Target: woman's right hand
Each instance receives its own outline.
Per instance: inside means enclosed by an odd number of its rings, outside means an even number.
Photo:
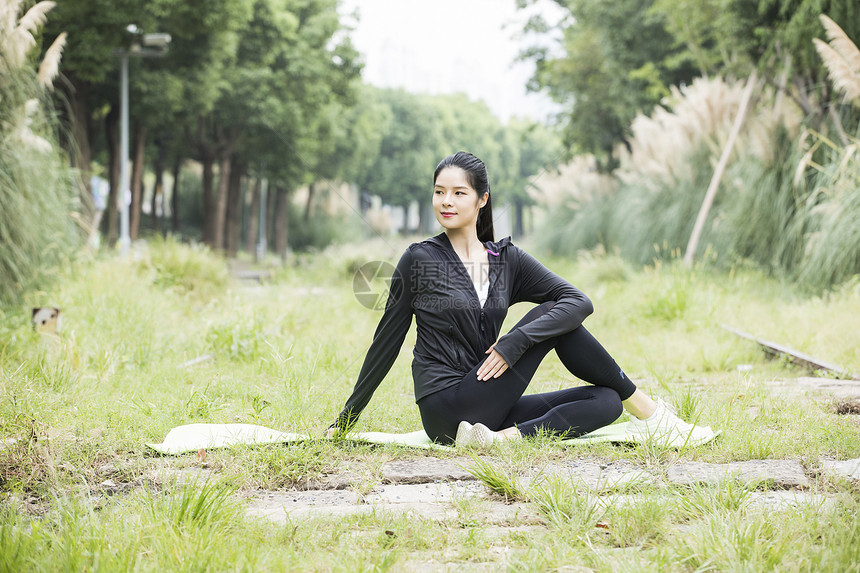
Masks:
[[[508,368],[508,365],[504,359],[494,348],[496,344],[495,342],[485,353],[489,355],[482,365],[481,365],[476,374],[477,380],[484,381],[501,376]]]

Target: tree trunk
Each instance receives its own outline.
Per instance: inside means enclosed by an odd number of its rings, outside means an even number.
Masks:
[[[513,234],[514,238],[519,239],[524,235],[523,212],[523,201],[517,197],[514,201],[514,219]]]
[[[147,128],[138,124],[135,130],[132,170],[131,177],[131,194],[130,217],[129,233],[131,240],[137,239],[139,233],[142,210],[142,199],[144,163]]]
[[[267,245],[270,246],[274,245],[274,237],[275,233],[274,229],[276,224],[275,207],[276,200],[280,187],[275,186],[273,187],[269,187],[266,198],[267,203],[266,208],[266,230]]]
[[[179,197],[179,184],[182,161],[181,159],[176,159],[174,163],[172,174],[173,176],[173,183],[171,195],[171,206],[172,228],[173,232],[177,234],[180,232],[179,205],[178,199]]]
[[[419,215],[418,220],[418,233],[422,235],[426,233],[427,208],[429,203],[428,201],[422,200],[418,202]]]
[[[405,204],[403,207],[403,226],[401,232],[403,236],[409,236],[409,205]]]
[[[310,183],[308,187],[308,192],[306,205],[304,215],[304,220],[306,223],[310,221],[312,209],[312,202],[315,191],[315,183]]]
[[[747,84],[743,93],[740,105],[729,135],[715,170],[701,206],[685,251],[684,262],[687,266],[691,266],[697,249],[699,240],[702,234],[707,217],[736,140],[746,115],[747,108],[758,80],[755,68],[747,80]]]
[[[275,220],[274,222],[275,230],[275,236],[274,245],[275,251],[282,259],[286,259],[287,250],[288,228],[287,230],[288,220],[288,192],[280,186],[276,188]]]
[[[257,177],[250,189],[251,199],[249,211],[248,224],[246,239],[246,251],[249,253],[255,253],[259,230],[259,216],[260,200],[261,178]]]
[[[213,246],[213,234],[211,226],[213,206],[213,186],[214,182],[213,167],[214,159],[211,154],[205,152],[201,153],[202,175],[202,243]]]
[[[216,250],[223,250],[225,245],[224,242],[224,230],[226,215],[229,183],[231,167],[231,158],[229,154],[223,154],[219,160],[219,176],[214,205],[211,227],[213,231],[211,247]]]
[[[225,224],[225,243],[227,255],[231,257],[235,257],[239,251],[242,211],[242,198],[241,187],[242,177],[245,170],[244,166],[239,165],[235,157],[231,161],[230,174],[228,182],[227,201],[227,208]]]
[[[108,171],[109,193],[105,212],[107,241],[109,246],[113,247],[118,239],[118,204],[120,169],[120,148],[118,128],[119,124],[119,112],[117,107],[112,107],[105,120],[105,124],[108,153]]]
[[[66,91],[69,102],[71,136],[74,142],[69,146],[73,151],[71,155],[72,163],[80,174],[83,185],[81,192],[82,204],[85,208],[84,218],[92,217],[94,209],[90,177],[92,173],[92,156],[93,124],[88,102],[90,87],[87,82],[75,82],[75,86]]]
[[[153,230],[157,233],[159,230],[159,207],[164,214],[164,199],[163,185],[164,159],[164,149],[162,145],[157,142],[157,150],[155,155],[153,167],[155,174],[155,181],[152,192],[151,209],[151,218]]]
[[[150,205],[151,225],[152,230],[157,234],[159,230],[159,208],[161,203],[163,184],[163,170],[157,166],[154,166],[155,172],[155,180],[152,189]]]

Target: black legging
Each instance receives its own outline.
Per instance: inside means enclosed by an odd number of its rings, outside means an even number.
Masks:
[[[593,431],[611,423],[621,415],[623,402],[635,392],[636,387],[602,346],[584,327],[580,326],[575,330],[537,344],[526,351],[518,361],[497,378],[478,382],[476,374],[483,360],[465,375],[459,383],[422,398],[418,403],[424,428],[430,438],[441,443],[452,443],[459,421],[480,422],[496,431],[513,426],[517,427],[523,436],[533,435],[540,430],[573,437]],[[554,348],[564,366],[574,375],[595,386],[573,387],[553,392],[523,396],[538,366],[548,352]],[[527,323],[548,312],[554,303],[550,302],[540,305],[529,311],[516,326]]]

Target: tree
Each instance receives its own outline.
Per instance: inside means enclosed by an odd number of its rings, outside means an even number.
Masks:
[[[349,99],[353,80],[358,74],[357,55],[347,42],[332,43],[332,37],[340,28],[334,0],[255,0],[252,5],[252,13],[245,26],[239,30],[235,57],[225,69],[223,75],[229,88],[222,91],[211,112],[198,117],[197,128],[193,135],[196,147],[218,163],[219,183],[213,194],[213,177],[204,178],[204,196],[210,196],[206,241],[215,248],[224,248],[223,231],[227,215],[230,173],[236,166],[246,167],[252,158],[239,150],[258,147],[248,140],[274,129],[276,137],[264,135],[262,139],[276,145],[260,151],[272,158],[272,165],[290,161],[294,165],[282,171],[291,175],[309,168],[306,154],[297,149],[309,127],[314,125],[328,102]],[[285,194],[296,187],[296,180],[284,181]]]
[[[804,112],[808,121],[818,123],[830,114],[830,98],[831,86],[816,54],[813,39],[823,36],[824,30],[818,18],[822,14],[828,15],[839,24],[849,37],[860,38],[860,9],[854,0],[700,0],[656,0],[652,11],[667,23],[667,29],[681,42],[708,73],[746,76],[754,66],[764,80],[794,100]]]
[[[564,156],[561,143],[556,134],[544,125],[530,120],[515,118],[509,122],[505,130],[505,147],[512,150],[509,159],[503,160],[513,166],[511,177],[506,183],[506,197],[514,209],[512,235],[519,238],[525,234],[524,211],[525,207],[532,205],[533,201],[528,191],[534,187],[534,181],[546,172],[557,167]]]
[[[599,2],[584,0],[556,0],[557,4],[566,10],[567,16],[560,24],[562,30],[561,55],[553,56],[547,47],[528,50],[523,56],[536,62],[536,71],[531,82],[532,89],[543,89],[566,108],[562,114],[564,143],[570,154],[588,152],[598,157],[600,170],[610,171],[617,166],[616,146],[626,141],[629,124],[638,111],[649,112],[668,92],[668,86],[692,79],[695,70],[691,62],[672,58],[682,50],[665,28],[664,21],[649,11],[654,0],[606,0]],[[546,29],[547,24],[538,20],[530,22],[527,31]],[[530,0],[520,0],[520,6],[528,4]]]
[[[177,127],[178,107],[185,104],[186,109],[211,108],[222,82],[218,71],[230,55],[237,21],[247,0],[154,0],[143,3],[132,0],[67,0],[59,5],[45,33],[49,39],[68,31],[67,59],[64,66],[63,99],[59,102],[71,127],[72,139],[65,144],[88,189],[92,161],[97,151],[98,132],[107,129],[109,179],[112,183],[107,222],[110,239],[115,240],[118,175],[114,173],[119,163],[118,115],[119,87],[117,49],[127,49],[136,38],[126,29],[131,23],[145,31],[169,32],[175,39],[165,59],[156,61],[130,60],[131,119],[142,130],[148,130],[152,125]],[[147,140],[146,133],[137,135],[141,152]],[[138,158],[138,174],[142,173],[143,153]]]
[[[382,134],[378,156],[369,169],[359,175],[357,182],[362,190],[379,196],[389,204],[406,208],[414,200],[426,199],[430,195],[432,172],[436,162],[440,159],[442,132],[438,114],[427,98],[407,93],[401,90],[369,89],[364,93],[373,100],[387,107],[389,120],[377,126]],[[408,232],[406,220],[403,231]]]

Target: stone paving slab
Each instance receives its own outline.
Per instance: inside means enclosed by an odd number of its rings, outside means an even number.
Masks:
[[[476,480],[449,480],[453,462],[446,460],[424,460],[424,464],[390,463],[386,479],[420,480],[433,479],[432,483],[381,483],[365,494],[348,489],[300,490],[265,492],[253,497],[246,510],[249,515],[259,516],[283,524],[292,519],[314,517],[336,517],[379,512],[391,512],[440,521],[471,519],[479,530],[493,523],[502,526],[491,531],[494,536],[516,531],[517,527],[543,527],[544,520],[534,504],[524,503],[508,504],[490,492],[483,483]],[[674,485],[715,484],[732,477],[746,483],[764,481],[783,490],[753,491],[747,504],[750,509],[781,510],[799,508],[811,505],[832,503],[834,499],[804,491],[811,484],[798,460],[751,460],[721,464],[685,462],[667,466],[668,481]],[[520,485],[524,487],[539,485],[546,480],[556,478],[570,480],[572,488],[583,485],[599,495],[594,498],[597,504],[638,503],[653,497],[635,493],[611,493],[631,485],[664,481],[655,472],[627,460],[612,461],[570,460],[532,469],[532,473],[520,476]],[[860,478],[860,458],[855,460],[822,462],[822,469],[856,479]],[[477,505],[458,505],[471,499],[476,500]]]
[[[740,481],[748,483],[763,481],[780,488],[807,488],[810,484],[804,469],[798,460],[754,460],[716,464],[700,462],[685,462],[670,466],[667,470],[667,476],[670,483],[677,485],[691,485],[700,483],[715,484],[734,476]]]
[[[168,484],[174,482],[179,485],[194,483],[201,485],[210,479],[217,479],[216,473],[212,468],[197,466],[193,466],[178,468],[167,466],[149,469],[144,475],[145,479],[157,484]]]
[[[822,461],[821,467],[822,471],[832,474],[845,479],[860,481],[860,458],[849,460],[828,460]]]
[[[812,377],[800,377],[796,378],[775,380],[767,384],[771,386],[777,386],[782,393],[793,395],[817,395],[839,399],[860,398],[860,381]]]
[[[745,506],[750,509],[762,509],[776,511],[791,509],[799,509],[811,505],[827,505],[835,503],[835,499],[801,490],[770,490],[766,491],[750,491]],[[624,507],[656,499],[669,503],[673,503],[673,498],[667,495],[619,494],[598,497],[594,502],[603,507]]]
[[[410,460],[397,460],[385,463],[382,469],[383,482],[387,483],[406,484],[416,484],[443,481],[472,480],[476,479],[464,468],[469,466],[469,460],[444,460],[433,457],[428,457]]]
[[[485,492],[485,488],[477,482],[434,483],[395,485],[383,485],[375,487],[372,491],[363,498],[364,503],[373,504],[424,503],[450,503],[456,495],[465,496],[476,496]]]
[[[654,474],[632,462],[624,460],[609,462],[604,462],[584,460],[570,460],[565,462],[549,464],[526,477],[521,482],[523,486],[537,485],[549,479],[559,479],[569,480],[573,486],[582,485],[595,492],[610,491],[635,485],[655,483],[658,479]]]
[[[312,516],[346,516],[369,511],[371,507],[359,505],[360,497],[356,492],[345,490],[310,490],[306,491],[276,491],[268,492],[255,498],[246,508],[246,514],[253,516],[263,517],[280,524],[284,524],[291,518],[302,518]]]
[[[507,504],[488,496],[485,488],[475,481],[467,482],[397,485],[380,485],[364,496],[356,492],[347,490],[283,491],[266,492],[253,497],[245,510],[248,515],[263,517],[282,525],[290,519],[317,516],[331,516],[336,517],[384,511],[403,512],[412,515],[435,520],[457,520],[459,512],[453,503],[458,496],[483,499],[484,504],[477,510],[483,523],[508,523],[529,524],[540,523],[539,513],[532,505],[524,503]]]
[[[828,507],[836,503],[836,500],[819,494],[813,494],[805,491],[793,490],[782,490],[780,491],[757,491],[751,492],[748,507],[752,509],[760,509],[778,511],[792,509],[801,509],[805,507],[820,505],[823,507]]]

